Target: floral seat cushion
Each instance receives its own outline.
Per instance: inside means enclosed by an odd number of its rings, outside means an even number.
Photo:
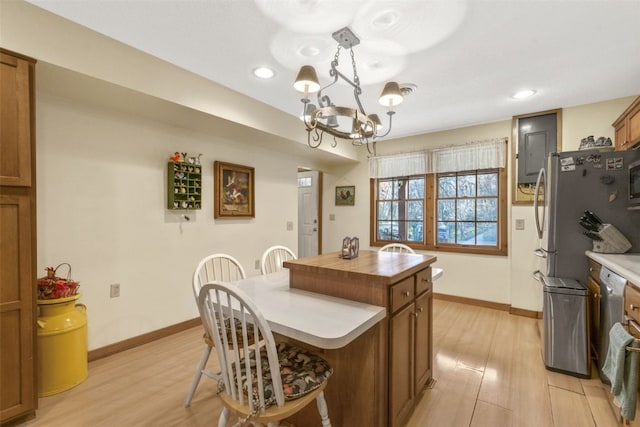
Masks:
[[[235,334],[237,338],[238,343],[243,343],[242,327],[242,323],[238,318],[234,319],[235,327]],[[230,344],[232,343],[233,332],[231,327],[231,323],[229,318],[225,318],[224,322],[227,339]],[[254,343],[255,339],[254,332],[252,327],[247,327],[248,344],[251,345]],[[206,331],[203,336],[204,341],[210,346],[214,346],[213,340],[209,337]]]
[[[293,400],[299,398],[320,387],[332,374],[333,370],[323,358],[313,353],[286,343],[278,343],[277,350],[285,400]],[[266,349],[262,348],[261,353],[262,370],[264,374],[264,385],[265,407],[268,407],[276,403]],[[248,387],[246,373],[243,368],[242,373],[242,383],[246,395]],[[250,358],[251,367],[255,368],[255,353],[251,353]],[[219,382],[219,391],[224,391],[224,382]],[[253,395],[256,400],[258,395],[257,390],[253,389]],[[252,384],[256,387],[258,382],[254,377]],[[255,375],[255,369],[251,370]]]

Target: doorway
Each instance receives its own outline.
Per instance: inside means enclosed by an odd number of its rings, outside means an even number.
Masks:
[[[322,173],[318,171],[299,169],[298,176],[298,258],[317,255],[322,253],[322,220]]]

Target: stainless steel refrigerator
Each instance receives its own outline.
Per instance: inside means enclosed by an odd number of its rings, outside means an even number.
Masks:
[[[534,274],[543,287],[544,347],[544,360],[546,368],[581,376],[590,376],[590,361],[588,343],[587,279],[589,272],[589,262],[584,252],[593,249],[593,241],[600,238],[598,230],[602,230],[601,223],[613,225],[631,244],[630,252],[640,252],[640,211],[628,209],[628,165],[640,158],[640,151],[603,152],[591,150],[556,153],[550,154],[547,160],[547,167],[541,170],[538,180],[534,206],[540,247],[534,251],[540,262],[539,269]],[[601,316],[603,320],[602,311],[611,307],[601,307]]]
[[[640,150],[599,152],[592,150],[556,153],[552,153],[547,160],[547,167],[540,172],[538,189],[543,192],[542,201],[535,204],[536,221],[541,245],[534,253],[541,258],[540,275],[551,277],[576,279],[585,285],[588,274],[588,261],[584,251],[593,249],[593,240],[585,234],[589,232],[579,223],[586,210],[592,213],[604,223],[612,224],[631,242],[632,246],[629,252],[640,252],[640,211],[628,209],[628,164],[640,159]]]

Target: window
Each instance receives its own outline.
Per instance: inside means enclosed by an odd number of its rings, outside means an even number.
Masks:
[[[457,244],[482,246],[496,246],[498,237],[498,171],[484,171],[482,172],[469,172],[437,175],[437,210],[436,217],[437,227],[436,244]]]
[[[424,176],[386,179],[378,181],[377,222],[377,240],[394,241],[423,242],[423,229],[425,185],[425,180]]]
[[[312,178],[310,177],[298,177],[298,187],[311,187],[312,185]]]
[[[372,233],[372,245],[381,245],[391,242],[402,242],[416,249],[503,255],[507,254],[506,223],[507,219],[506,200],[507,191],[505,169],[501,168],[472,171],[422,175],[371,180],[372,186]]]

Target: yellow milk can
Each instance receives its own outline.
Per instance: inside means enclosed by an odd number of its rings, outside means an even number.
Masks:
[[[37,301],[39,313],[37,320],[38,330],[38,393],[40,397],[52,395],[69,389],[79,384],[88,377],[87,349],[87,328],[86,305],[74,303],[81,295],[77,294],[69,297]]]

